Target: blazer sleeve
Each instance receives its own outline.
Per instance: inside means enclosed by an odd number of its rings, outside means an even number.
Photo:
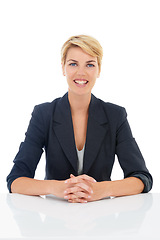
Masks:
[[[7,186],[10,192],[11,192],[11,185],[13,181],[17,178],[22,177],[27,177],[32,178],[34,177],[36,168],[39,161],[43,152],[43,148],[45,143],[45,140],[44,135],[45,137],[44,128],[44,124],[43,117],[41,113],[39,105],[37,107],[36,105],[32,113],[32,117],[29,124],[26,134],[25,139],[20,145],[19,150],[13,162],[14,162],[13,168],[7,178]]]
[[[121,107],[121,111],[119,113],[119,119],[117,127],[116,138],[116,154],[121,167],[123,170],[124,174],[124,178],[131,177],[136,177],[140,179],[141,179],[144,184],[144,187],[143,192],[145,193],[150,191],[152,187],[153,181],[152,177],[147,168],[144,159],[136,142],[132,135],[132,133],[129,124],[127,120],[127,114],[125,109]]]

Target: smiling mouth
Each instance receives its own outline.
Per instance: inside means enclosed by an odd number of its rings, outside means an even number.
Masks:
[[[85,85],[89,82],[88,81],[83,79],[84,80],[79,79],[75,79],[74,82],[79,85]]]

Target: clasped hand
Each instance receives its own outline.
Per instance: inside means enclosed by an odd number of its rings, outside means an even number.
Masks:
[[[65,182],[66,186],[66,190],[64,192],[64,198],[68,200],[68,202],[75,203],[85,203],[89,201],[93,201],[101,199],[103,197],[102,194],[102,189],[100,186],[100,182],[95,182],[97,181],[93,178],[87,175],[81,175],[76,177],[72,174],[71,173],[69,180],[68,178]]]

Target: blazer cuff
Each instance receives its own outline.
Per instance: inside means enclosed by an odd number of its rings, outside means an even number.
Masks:
[[[144,188],[142,192],[143,193],[147,193],[151,190],[152,186],[152,180],[151,180],[145,175],[140,173],[138,174],[139,173],[132,175],[132,177],[136,177],[140,179],[144,184]]]

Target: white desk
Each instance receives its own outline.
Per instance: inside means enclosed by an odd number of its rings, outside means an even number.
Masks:
[[[88,204],[72,204],[64,200],[58,199],[52,196],[45,197],[35,197],[16,194],[0,194],[0,239],[35,239],[46,240],[50,239],[65,240],[87,239],[98,240],[104,239],[109,240],[121,239],[126,240],[143,240],[141,239],[149,240],[160,239],[160,193],[155,194],[151,193],[132,196],[109,199],[105,199],[100,201],[87,203]]]

